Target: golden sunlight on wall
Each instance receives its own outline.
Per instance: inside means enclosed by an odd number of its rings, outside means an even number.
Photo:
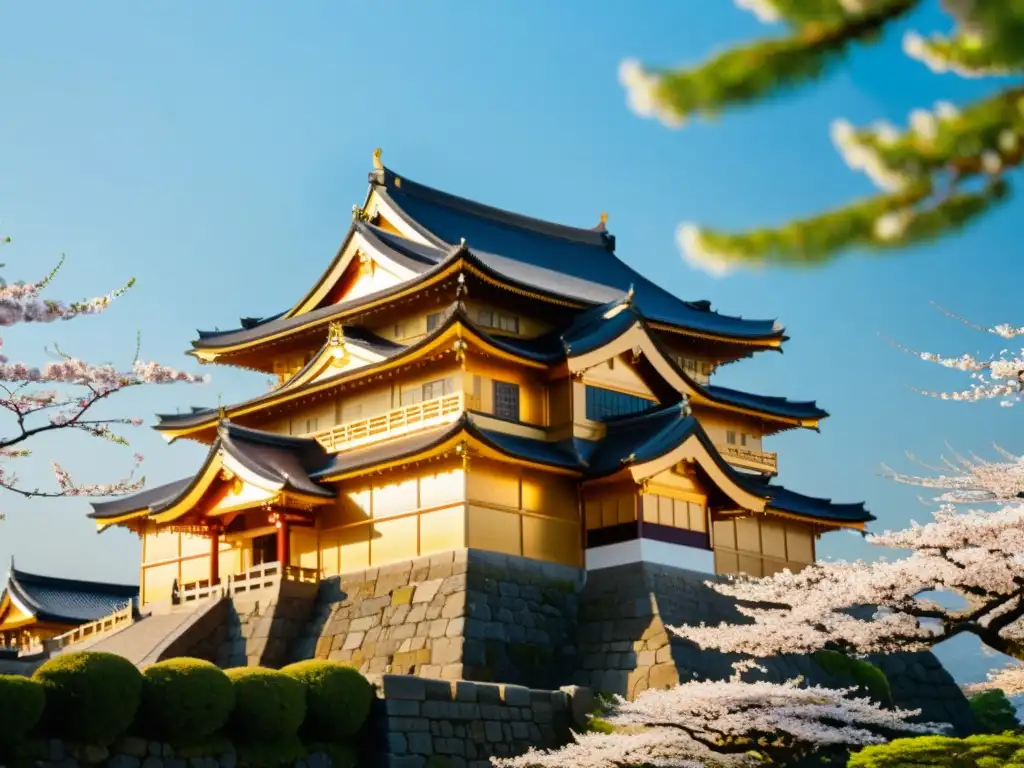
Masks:
[[[724,517],[713,521],[713,545],[715,553],[716,572],[720,574],[745,573],[754,576],[767,576],[786,569],[797,572],[807,565],[814,562],[814,532],[810,525],[797,521],[766,515],[762,516]]]
[[[143,534],[140,597],[142,603],[170,600],[174,582],[181,584],[207,580],[210,576],[210,541],[207,537],[169,531],[158,532],[152,528]],[[220,543],[219,570],[222,577],[240,572],[242,568],[241,551],[222,539]]]
[[[756,421],[738,414],[732,415],[702,407],[695,408],[695,414],[708,435],[716,446],[725,446],[729,445],[754,451],[763,451],[761,431]]]
[[[583,491],[585,523],[587,531],[633,522],[637,520],[638,489],[634,483],[627,485],[600,485]]]
[[[339,501],[335,506],[323,508],[320,513],[319,551],[321,575],[326,577],[448,550],[465,547],[465,478],[461,465],[437,463],[414,471],[396,471],[375,477],[373,486],[343,485],[339,490]],[[296,538],[292,535],[292,564],[317,567],[313,560],[317,551],[315,537]]]
[[[482,460],[473,460],[467,478],[468,513],[467,526],[469,547],[577,566],[582,564],[583,552],[578,499],[575,480],[550,473]]]

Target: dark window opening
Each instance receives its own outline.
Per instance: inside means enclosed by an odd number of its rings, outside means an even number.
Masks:
[[[586,416],[588,420],[601,421],[610,418],[641,413],[656,406],[655,402],[641,397],[592,386],[586,386]]]
[[[437,313],[427,314],[426,321],[427,332],[430,333],[437,329],[440,326],[443,313]]]

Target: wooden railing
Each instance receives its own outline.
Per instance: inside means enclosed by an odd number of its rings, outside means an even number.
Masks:
[[[134,618],[133,603],[129,601],[108,615],[92,622],[80,626],[66,633],[44,640],[40,646],[32,646],[26,651],[26,655],[39,651],[45,650],[51,653],[62,649],[74,644],[106,634],[133,622]]]
[[[294,566],[286,566],[283,570],[278,562],[272,562],[259,565],[237,574],[229,575],[222,583],[210,585],[209,580],[204,580],[183,584],[177,591],[176,603],[181,604],[222,596],[230,597],[237,594],[259,590],[275,586],[283,579],[289,581],[308,583],[319,583],[319,573],[317,569]]]
[[[460,392],[394,409],[385,413],[341,424],[329,429],[316,432],[310,435],[317,440],[329,451],[338,451],[375,440],[403,434],[453,421],[466,407],[475,407],[472,397]]]
[[[777,462],[777,454],[773,452],[756,451],[748,448],[731,445],[719,446],[719,451],[728,462],[761,471],[776,473],[778,469]]]

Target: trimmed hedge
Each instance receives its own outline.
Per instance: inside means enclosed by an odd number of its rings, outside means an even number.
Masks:
[[[328,742],[340,743],[350,739],[358,733],[370,715],[374,696],[372,686],[356,669],[338,662],[314,659],[300,662],[285,667],[280,671],[294,678],[305,685],[307,712],[303,730],[307,736]]]
[[[49,660],[35,671],[33,679],[41,683],[45,691],[45,723],[56,734],[75,741],[102,746],[108,745],[129,728],[139,707],[143,682],[142,675],[136,667],[123,657],[110,653],[85,651],[62,654]]]
[[[39,682],[25,677],[8,675],[0,675],[0,713],[3,713],[0,725],[0,747],[11,746],[23,740],[39,722],[44,712],[46,701],[45,690]]]
[[[886,744],[867,747],[851,756],[847,768],[997,768],[1024,768],[1024,738],[1016,735],[977,735],[962,739],[942,736],[927,736],[894,740]]]
[[[969,702],[975,721],[975,732],[981,734],[995,734],[1018,729],[1021,726],[1016,714],[1016,709],[1001,690],[996,689],[977,693],[969,697]]]
[[[226,674],[232,682],[235,694],[235,705],[228,723],[230,732],[241,740],[251,742],[271,742],[295,737],[306,716],[306,688],[298,680],[279,671],[257,667],[242,667],[226,670]]]
[[[145,731],[160,739],[176,745],[197,743],[221,730],[228,721],[235,703],[235,690],[229,677],[215,665],[207,661],[190,658],[173,658],[150,666],[143,672],[143,685],[139,720]]]

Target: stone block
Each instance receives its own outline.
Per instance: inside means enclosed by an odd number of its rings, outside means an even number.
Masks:
[[[656,665],[650,669],[648,681],[650,689],[663,689],[671,687],[679,683],[679,677],[678,672],[674,664],[668,663]]]
[[[408,749],[406,738],[402,733],[390,733],[387,737],[387,745],[389,753],[393,755],[403,755],[407,753]]]
[[[446,599],[440,613],[440,617],[450,619],[463,617],[466,613],[466,606],[467,600],[464,592],[450,595]]]
[[[417,717],[420,713],[420,706],[419,701],[415,700],[401,699],[391,699],[385,700],[385,710],[388,716],[395,717]]]
[[[429,733],[410,733],[406,735],[408,751],[413,754],[428,756],[434,754],[433,739]]]
[[[341,650],[348,651],[353,651],[361,646],[365,637],[365,632],[352,631],[347,636]]]
[[[500,688],[502,699],[508,706],[528,706],[531,702],[531,698],[530,689],[521,686],[509,685],[502,685]]]
[[[444,583],[444,579],[436,578],[415,585],[415,593],[412,599],[413,604],[421,604],[430,603],[437,595]]]
[[[424,679],[423,682],[427,700],[449,702],[452,700],[452,690],[450,682],[444,680],[434,679]]]
[[[388,755],[387,764],[388,768],[425,768],[427,764],[427,759],[420,755],[398,755],[392,756]]]
[[[390,699],[426,701],[426,688],[424,679],[412,676],[384,675],[382,681],[383,698]]]
[[[453,700],[460,702],[472,702],[474,703],[478,701],[478,685],[469,681],[461,680],[456,680],[452,685]]]
[[[391,605],[396,606],[402,606],[410,604],[412,602],[414,593],[416,592],[416,588],[411,586],[406,586],[394,590],[391,595]]]
[[[455,681],[461,679],[464,673],[464,664],[453,663],[444,665],[441,670],[441,677],[446,680],[451,681]]]
[[[505,738],[501,722],[487,721],[484,724],[485,733],[487,742],[496,743],[502,742]]]
[[[380,617],[375,614],[374,615],[364,616],[356,619],[351,622],[349,629],[350,633],[359,632],[365,632],[376,626],[380,623]]]

